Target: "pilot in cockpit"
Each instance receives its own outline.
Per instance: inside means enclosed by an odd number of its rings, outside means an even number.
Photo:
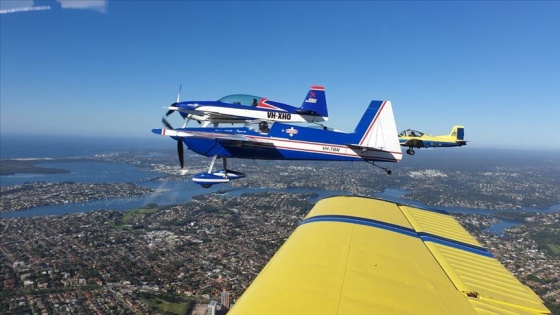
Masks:
[[[256,107],[258,104],[256,99],[253,99],[252,102],[252,106]]]
[[[265,121],[261,121],[259,124],[259,132],[264,133],[268,133],[269,131],[268,123]]]

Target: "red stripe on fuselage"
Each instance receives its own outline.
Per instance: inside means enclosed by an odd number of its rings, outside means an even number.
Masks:
[[[275,148],[283,150],[299,152],[311,153],[329,155],[346,157],[350,157],[355,159],[374,160],[380,161],[395,162],[399,161],[399,159],[395,157],[391,158],[385,158],[380,156],[376,156],[362,155],[357,153],[355,154],[341,153],[319,150],[308,149],[298,148],[287,147],[281,146],[275,146]],[[259,147],[267,147],[261,145],[258,143],[252,143],[252,145]],[[390,152],[380,150],[378,152]],[[398,153],[401,154],[403,153]]]
[[[281,138],[277,138],[273,140],[279,142],[296,143],[306,145],[328,146],[343,149],[349,149],[356,154],[318,150],[307,148],[296,148],[284,146],[279,146],[275,145],[276,148],[287,150],[302,152],[314,153],[318,153],[330,155],[343,156],[357,158],[368,158],[381,160],[392,161],[399,160],[396,158],[385,158],[362,155],[353,151],[355,150],[344,145],[338,145],[330,143],[322,143],[305,141],[293,140],[285,140]],[[252,139],[261,139],[269,141],[272,139],[266,137],[252,136],[246,136],[247,138]],[[402,155],[402,152],[393,152],[377,149],[375,150],[378,152],[386,152],[391,154]],[[261,146],[257,141],[254,145]]]
[[[274,138],[258,136],[246,135],[245,137],[249,139],[256,139],[258,143],[259,142],[264,142],[258,140],[264,140],[268,141],[272,140],[282,142],[295,143],[307,145],[314,145],[327,146],[343,148],[351,148],[345,145],[329,143],[312,142],[308,141],[296,140],[280,138]],[[389,151],[378,149],[375,150],[397,154],[402,154],[402,152],[400,151]],[[376,148],[371,148],[374,149]]]
[[[257,107],[259,108],[272,109],[272,110],[285,111],[285,110],[269,104],[265,102],[268,100],[264,98],[258,103]]]

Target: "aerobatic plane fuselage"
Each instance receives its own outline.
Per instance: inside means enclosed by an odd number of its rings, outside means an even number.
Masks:
[[[372,163],[379,162],[398,162],[402,157],[402,152],[399,143],[391,103],[387,101],[372,101],[356,127],[355,132],[350,133],[327,129],[279,122],[272,123],[271,129],[266,121],[261,121],[257,128],[247,126],[241,127],[219,128],[203,127],[199,128],[153,129],[154,133],[169,136],[176,140],[181,167],[183,167],[183,144],[196,153],[213,158],[211,165],[208,172],[196,174],[192,180],[206,188],[213,184],[227,182],[233,179],[245,177],[245,174],[226,169],[226,158],[277,160],[313,160],[336,161],[364,161]],[[218,157],[222,158],[224,165],[222,170],[214,172],[213,167],[215,161]],[[390,170],[380,167],[390,174]]]
[[[176,102],[168,107],[167,116],[176,111],[186,120],[195,120],[201,123],[205,127],[211,125],[215,127],[222,123],[229,123],[233,124],[240,123],[244,124],[262,121],[275,122],[306,123],[317,123],[319,124],[328,120],[328,113],[326,103],[324,86],[312,86],[308,92],[301,106],[297,107],[278,102],[273,101],[269,99],[257,96],[245,94],[235,94],[226,96],[216,101],[188,101]]]

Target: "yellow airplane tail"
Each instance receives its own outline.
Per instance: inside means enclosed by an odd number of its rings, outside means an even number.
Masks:
[[[449,136],[455,140],[464,140],[464,128],[463,126],[459,126],[455,125],[457,126],[453,126],[452,130]]]

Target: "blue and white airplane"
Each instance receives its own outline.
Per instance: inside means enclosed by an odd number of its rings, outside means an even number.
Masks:
[[[212,158],[212,162],[207,172],[195,174],[193,178],[194,182],[206,188],[219,183],[226,183],[231,180],[245,177],[245,174],[227,169],[226,158],[274,160],[312,160],[335,161],[365,161],[381,168],[391,175],[390,170],[375,164],[375,162],[399,162],[402,157],[402,152],[398,137],[391,103],[387,101],[371,101],[353,133],[349,133],[321,128],[276,122],[269,129],[267,121],[261,121],[256,129],[251,126],[233,128],[200,128],[152,129],[153,133],[171,137],[176,140],[181,168],[184,166],[183,149],[183,143],[193,152]],[[214,164],[217,158],[222,158],[223,166],[222,170],[214,171]]]
[[[176,102],[170,105],[166,114],[168,116],[177,110],[185,120],[184,128],[190,119],[198,121],[204,128],[212,124],[215,128],[221,123],[241,123],[245,124],[263,121],[272,122],[278,121],[283,122],[298,123],[303,122],[319,124],[328,120],[328,114],[325,95],[325,89],[321,86],[311,86],[300,108],[277,102],[258,96],[243,94],[228,95],[216,101],[183,101],[179,102],[179,96]],[[169,125],[164,116],[163,122],[169,129]]]

